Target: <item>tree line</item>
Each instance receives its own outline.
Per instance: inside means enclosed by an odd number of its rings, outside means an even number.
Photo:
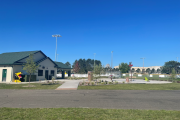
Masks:
[[[172,74],[175,70],[175,73],[179,74],[180,72],[180,63],[176,61],[167,61],[169,62],[165,62],[165,64],[161,67],[156,70],[153,68],[154,69],[147,68],[145,71],[145,72],[150,74],[153,73],[157,73],[168,74]],[[119,64],[119,69],[121,72],[122,73],[129,73],[130,69],[129,65],[127,64],[129,63],[125,63],[121,62],[123,63]],[[141,69],[139,68],[135,70],[136,69],[132,68],[132,73],[136,72],[138,73],[142,73]]]
[[[78,59],[80,60],[75,60],[75,61],[72,66],[74,72],[76,73],[83,74],[87,74],[89,70],[90,71],[93,71],[94,69],[94,59],[86,59],[88,60],[84,59]],[[95,60],[95,65],[99,65],[98,66],[100,65],[102,68],[101,61],[99,60]]]
[[[165,62],[165,64],[161,67],[156,70],[154,68],[152,69],[149,68],[145,69],[145,72],[150,74],[154,73],[171,74],[172,74],[173,70],[178,74],[180,73],[180,62],[174,61],[167,61],[169,62]],[[94,59],[78,59],[80,60],[75,60],[75,61],[72,66],[74,72],[76,73],[83,74],[87,74],[88,71],[93,71],[94,69]],[[108,71],[119,71],[120,69],[121,73],[129,73],[130,70],[129,65],[128,63],[121,62],[123,63],[119,64],[119,68],[115,68],[107,67],[102,66],[102,65],[100,60],[95,60],[95,65],[99,66],[100,64],[101,69],[101,73],[104,73]],[[136,72],[137,73],[142,73],[141,69],[139,68],[135,70],[136,69],[132,68],[132,73]],[[72,65],[68,62],[64,63],[69,66],[70,66]]]

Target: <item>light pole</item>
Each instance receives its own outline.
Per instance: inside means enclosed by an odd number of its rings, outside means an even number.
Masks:
[[[113,68],[113,51],[110,53],[112,53],[111,56],[111,68]]]
[[[111,81],[112,79],[112,75],[113,63],[113,51],[111,51]]]
[[[177,69],[176,74],[178,74],[178,70]],[[178,62],[178,56],[177,58],[177,64]],[[177,68],[178,68],[178,67],[177,66]]]
[[[56,45],[55,56],[55,60],[56,62],[57,54],[57,37],[63,37],[61,35],[57,34],[56,35],[52,35],[52,37],[56,37]]]
[[[57,54],[57,62],[58,60],[58,55],[60,54]]]
[[[95,57],[96,53],[94,53],[94,73],[95,71]]]
[[[143,74],[144,72],[144,60],[145,58],[144,57],[139,59],[143,59]]]

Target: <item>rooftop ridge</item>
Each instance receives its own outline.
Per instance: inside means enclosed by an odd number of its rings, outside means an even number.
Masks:
[[[36,50],[32,51],[25,51],[13,52],[4,52],[7,53],[16,53],[29,52],[33,52],[42,51],[40,50]],[[5,53],[0,53],[3,54]]]

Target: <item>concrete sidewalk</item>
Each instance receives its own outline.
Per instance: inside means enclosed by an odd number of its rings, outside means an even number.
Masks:
[[[77,90],[78,86],[80,81],[83,81],[81,80],[67,80],[69,81],[65,81],[65,83],[64,83],[55,90]]]

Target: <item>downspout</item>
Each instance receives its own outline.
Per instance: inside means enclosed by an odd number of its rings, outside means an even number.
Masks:
[[[11,76],[11,81],[9,82],[12,82],[13,76],[13,67],[12,65]]]

